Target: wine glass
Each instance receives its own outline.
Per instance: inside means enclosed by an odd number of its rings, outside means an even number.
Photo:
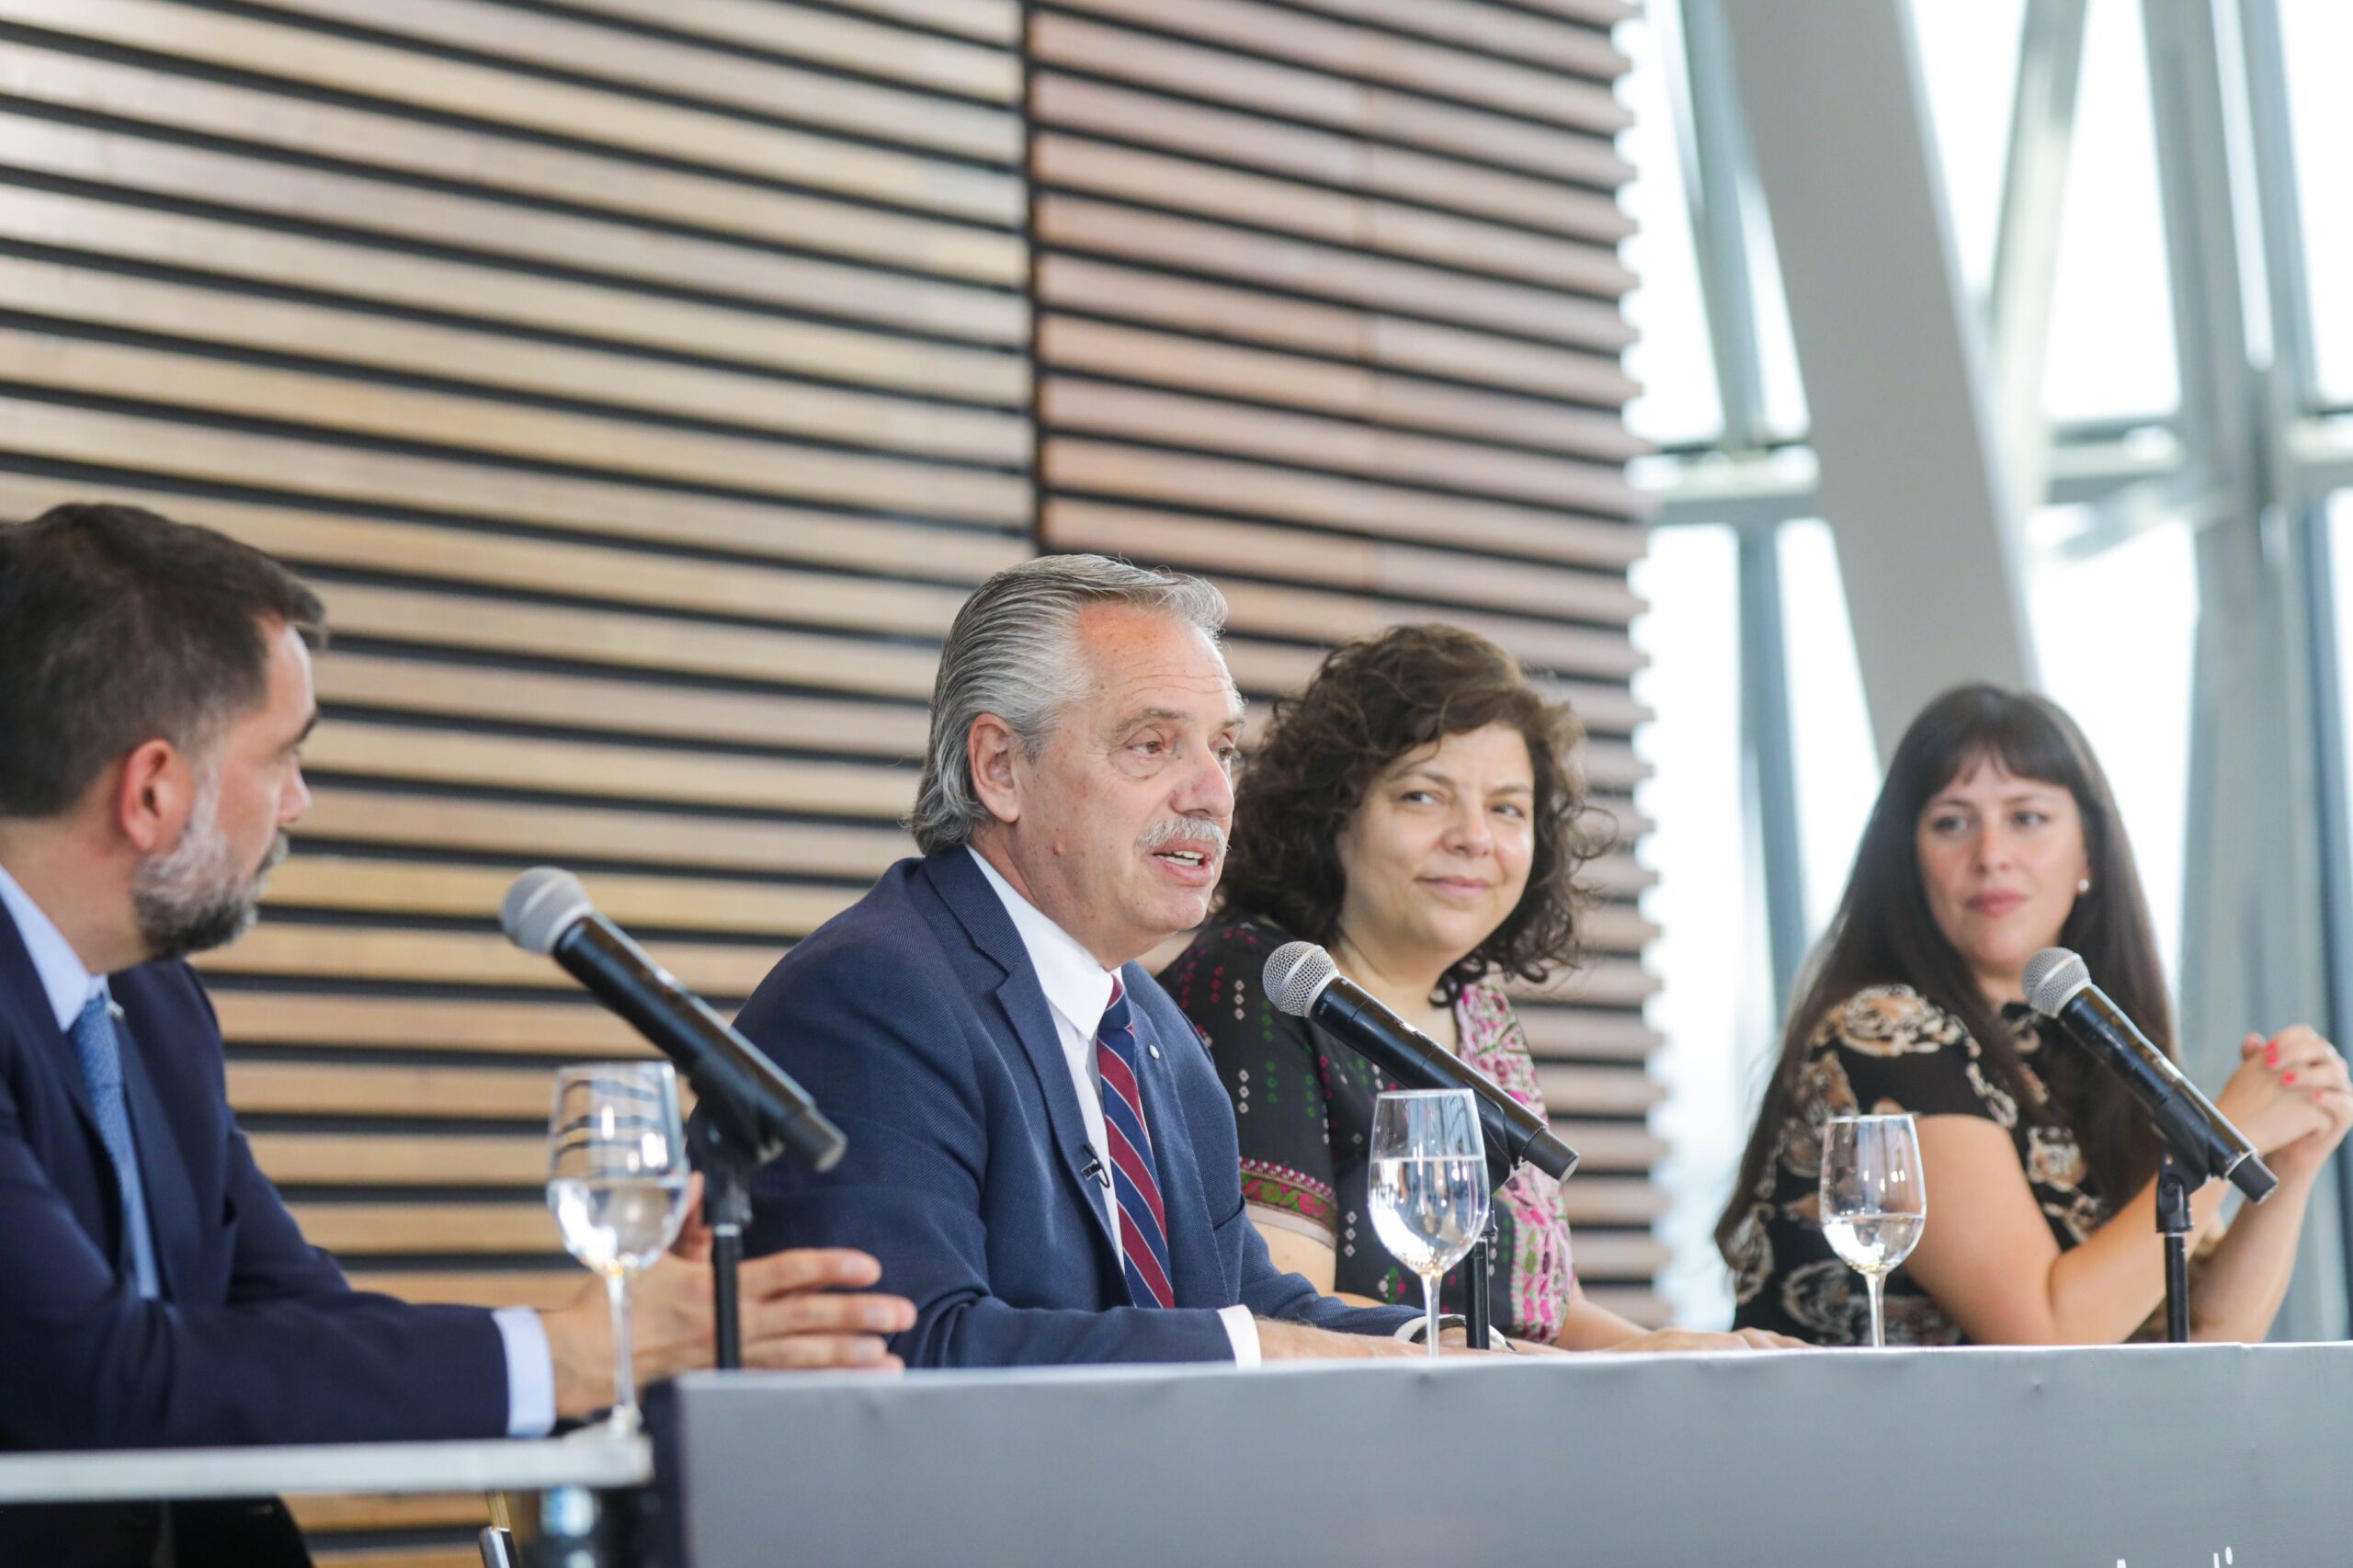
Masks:
[[[1864,1276],[1869,1292],[1873,1347],[1884,1347],[1884,1277],[1909,1257],[1925,1227],[1927,1205],[1922,1161],[1914,1118],[1908,1114],[1836,1116],[1826,1121],[1823,1136],[1819,1194],[1820,1221],[1831,1247],[1843,1261]]]
[[[639,1426],[631,1333],[630,1280],[657,1261],[681,1231],[686,1215],[689,1166],[680,1122],[676,1075],[668,1063],[606,1062],[564,1067],[557,1073],[550,1127],[549,1202],[568,1251],[607,1281],[613,1320],[615,1401],[608,1425],[615,1433],[633,1433]]]
[[[1486,1228],[1490,1201],[1483,1142],[1472,1090],[1451,1089],[1383,1092],[1376,1101],[1370,1146],[1370,1207],[1375,1231],[1389,1252],[1422,1278],[1427,1313],[1426,1343],[1430,1356],[1438,1355],[1440,1284],[1445,1272],[1466,1255]]]

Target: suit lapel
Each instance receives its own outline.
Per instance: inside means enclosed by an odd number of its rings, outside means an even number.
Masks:
[[[1098,1181],[1086,1171],[1091,1153],[1086,1119],[1077,1098],[1072,1071],[1031,961],[1009,915],[968,851],[957,850],[926,858],[921,868],[977,948],[1004,971],[994,992],[1007,1024],[1030,1063],[1046,1107],[1055,1158],[1092,1221],[1107,1263],[1114,1244]]]
[[[13,1014],[17,1029],[60,1079],[93,1146],[103,1154],[104,1142],[71,1039],[57,1024],[48,995],[11,915],[0,905],[0,1007]]]
[[[1178,1305],[1206,1299],[1222,1301],[1231,1295],[1209,1229],[1212,1215],[1174,1070],[1172,1051],[1163,1042],[1147,1009],[1142,1004],[1138,987],[1155,984],[1139,965],[1131,963],[1122,968],[1138,1045],[1138,1074],[1144,1099],[1144,1112],[1166,1214],[1172,1279]]]

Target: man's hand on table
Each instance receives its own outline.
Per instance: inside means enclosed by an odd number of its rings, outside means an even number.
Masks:
[[[915,1309],[902,1297],[863,1291],[880,1280],[880,1264],[867,1254],[849,1249],[790,1249],[742,1263],[738,1287],[745,1366],[778,1369],[849,1369],[899,1371],[903,1363],[885,1347],[884,1337],[913,1326]],[[668,1255],[631,1282],[634,1374],[642,1386],[687,1369],[710,1367],[715,1360],[710,1232],[701,1221],[699,1175],[688,1187],[688,1220]],[[594,1282],[564,1307],[540,1313],[553,1361],[558,1417],[580,1417],[610,1404],[613,1390],[610,1309],[605,1287]]]

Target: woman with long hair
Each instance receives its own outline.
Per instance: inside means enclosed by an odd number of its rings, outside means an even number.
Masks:
[[[1301,698],[1281,709],[1241,775],[1217,920],[1159,978],[1204,1034],[1235,1108],[1246,1211],[1278,1264],[1348,1300],[1420,1303],[1421,1283],[1375,1236],[1368,1199],[1368,1147],[1376,1096],[1392,1085],[1353,1051],[1270,1005],[1260,981],[1267,956],[1295,937],[1326,946],[1340,971],[1532,1108],[1543,1110],[1532,1054],[1499,980],[1540,978],[1572,961],[1580,925],[1579,870],[1603,846],[1575,767],[1582,731],[1570,712],[1530,687],[1512,656],[1480,636],[1444,625],[1410,625],[1335,650]],[[1511,1338],[1565,1349],[1718,1347],[1779,1343],[1774,1335],[1652,1334],[1589,1299],[1576,1284],[1560,1186],[1524,1165],[1498,1193],[1492,1326]],[[1468,1291],[1459,1267],[1442,1290],[1442,1310],[1461,1312]]]
[[[1800,989],[1717,1241],[1735,1278],[1735,1324],[1771,1328],[1822,1344],[1868,1341],[1866,1292],[1822,1235],[1815,1199],[1824,1121],[1843,1112],[1908,1111],[1916,1117],[1930,1216],[1915,1252],[1886,1282],[1889,1343],[2116,1343],[2133,1335],[2164,1299],[2163,1253],[2154,1217],[2157,1146],[2144,1112],[2119,1078],[2023,1006],[2022,968],[2040,949],[2064,946],[2168,1056],[2176,1054],[2165,986],[2134,862],[2108,782],[2075,723],[2048,699],[1972,684],[1942,694],[1903,736],[1867,824],[1838,913]],[[2280,1304],[2316,1175],[2353,1121],[2346,1063],[2313,1029],[2300,1025],[2271,1036],[2250,1034],[2217,1103],[2279,1176],[2279,1188],[2217,1236],[2223,1183],[2211,1181],[2193,1199],[2194,1244],[2205,1244],[2193,1299],[2193,1338],[2260,1340]]]

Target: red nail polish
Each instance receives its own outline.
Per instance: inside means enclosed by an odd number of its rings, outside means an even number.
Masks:
[[[2281,1074],[2283,1084],[2293,1084],[2296,1080],[2296,1075],[2294,1072],[2290,1071]]]
[[[2267,1065],[2276,1065],[2279,1059],[2279,1047],[2276,1042],[2267,1046],[2266,1054]]]

